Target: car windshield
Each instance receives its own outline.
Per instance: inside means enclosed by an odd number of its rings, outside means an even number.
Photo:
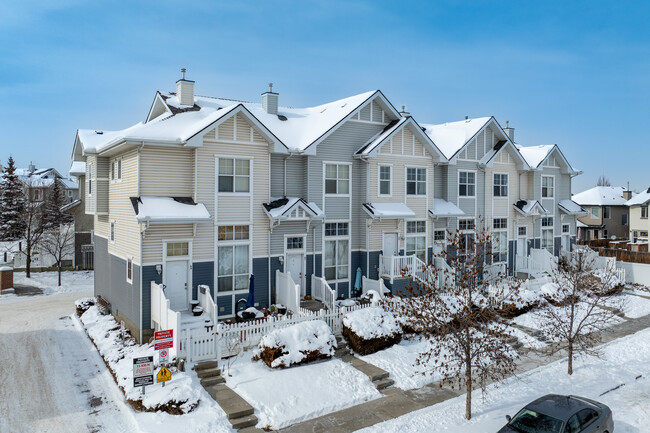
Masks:
[[[562,430],[563,422],[560,420],[532,410],[524,408],[508,423],[508,426],[518,432],[525,433],[560,433]]]

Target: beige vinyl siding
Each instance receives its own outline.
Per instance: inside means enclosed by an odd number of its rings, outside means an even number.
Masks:
[[[119,156],[122,160],[122,180],[109,183],[108,199],[110,211],[108,222],[115,221],[115,242],[108,242],[109,253],[124,258],[132,258],[136,263],[140,263],[140,229],[135,217],[130,197],[136,197],[138,190],[138,154],[135,149]],[[114,157],[110,161],[115,161]]]
[[[485,213],[490,228],[493,228],[492,221],[495,218],[508,218],[508,238],[512,239],[517,236],[515,229],[515,220],[517,216],[513,208],[513,204],[518,200],[519,194],[518,172],[516,162],[507,149],[505,149],[496,156],[492,167],[486,168],[486,183],[485,194],[486,198],[485,203],[486,206]],[[508,197],[494,197],[494,173],[508,174]]]
[[[268,144],[251,144],[245,145],[223,142],[224,137],[233,137],[234,119],[229,119],[219,126],[218,139],[204,138],[202,147],[197,148],[197,168],[198,190],[197,201],[205,204],[209,212],[214,217],[214,224],[251,222],[253,226],[250,235],[253,242],[253,256],[268,255],[268,237],[269,221],[263,209],[263,203],[269,201],[270,178],[269,167],[270,156]],[[249,195],[235,195],[227,193],[221,193],[218,197],[218,208],[215,210],[216,174],[215,161],[218,156],[234,158],[250,158],[252,170],[251,186],[253,195],[252,212],[253,218],[250,222],[251,208]],[[214,257],[215,230],[214,226],[208,231],[201,224],[197,234],[195,250],[205,250],[207,255],[207,249],[204,245],[210,245],[212,249],[210,258]],[[249,132],[246,140],[250,143],[250,125],[243,117],[237,123],[246,124]]]
[[[197,242],[200,238],[193,238],[193,229],[192,224],[153,224],[146,230],[146,234],[142,244],[142,249],[143,263],[162,263],[163,259],[163,241],[170,240],[192,240],[193,256],[193,260],[197,260],[195,250]]]
[[[375,221],[369,229],[369,245],[370,251],[379,251],[383,249],[383,233],[396,233],[403,235],[404,229],[400,227],[399,220],[384,220],[382,221]],[[398,236],[399,241],[399,249],[404,249],[404,240],[399,238],[403,237],[403,236]]]
[[[192,197],[194,193],[194,149],[157,146],[145,146],[141,151],[141,158],[140,171],[141,175],[140,196],[146,196]],[[137,166],[132,169],[137,171]]]
[[[109,235],[109,220],[107,215],[99,215],[94,217],[94,227],[93,229],[95,234],[104,238],[108,239]]]

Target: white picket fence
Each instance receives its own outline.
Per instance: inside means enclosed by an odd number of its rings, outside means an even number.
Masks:
[[[311,289],[312,297],[320,301],[330,310],[334,310],[334,307],[337,296],[336,292],[333,290],[331,288],[325,279],[321,277],[316,277],[313,273],[311,279]]]
[[[546,249],[541,248],[539,249],[531,249],[530,254],[528,260],[528,269],[530,273],[541,273],[545,272],[551,275],[554,273],[557,268],[558,259],[554,256]]]
[[[287,307],[290,312],[298,313],[300,306],[300,286],[294,282],[293,278],[289,272],[285,273],[276,270],[276,302]]]
[[[386,288],[382,278],[375,280],[369,279],[362,275],[362,295],[364,295],[370,290],[374,290],[379,294],[381,299],[385,298],[384,294],[391,291]]]
[[[205,285],[198,285],[198,296],[199,304],[203,309],[204,314],[211,319],[213,324],[217,324],[217,308],[215,303],[211,295],[209,286]]]
[[[173,330],[174,348],[170,353],[172,357],[174,350],[179,347],[179,332],[181,329],[181,313],[171,309],[170,300],[165,297],[163,285],[159,285],[152,281],[151,284],[151,325],[154,330]]]

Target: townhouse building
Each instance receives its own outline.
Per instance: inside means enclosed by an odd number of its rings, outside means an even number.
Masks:
[[[425,264],[444,244],[447,229],[463,229],[470,237],[477,221],[484,219],[499,230],[497,259],[515,269],[516,236],[522,223],[516,210],[523,197],[540,205],[524,207],[528,213],[558,213],[570,200],[570,178],[576,174],[555,146],[534,166],[494,118],[468,119],[455,126],[418,124],[411,114],[397,110],[379,89],[314,107],[286,108],[271,87],[254,103],[194,95],[194,82],[181,78],[174,93],[157,92],[145,121],[119,131],[79,130],[73,146],[73,166],[84,188],[86,212],[94,217],[95,292],[111,303],[111,310],[142,340],[152,333],[150,282],[162,284],[174,310],[186,311],[200,284],[209,286],[221,319],[232,317],[246,301],[251,288],[258,308],[274,302],[275,271],[289,272],[304,296],[311,294],[312,276],[323,277],[339,297],[353,297],[358,273],[371,279],[386,278],[386,285],[398,295],[409,282],[393,269],[387,274],[386,262],[408,255]],[[575,234],[575,219],[557,215],[558,230],[545,244],[558,254],[562,244],[560,224],[574,222],[566,234]],[[552,201],[542,208],[542,171],[558,178]],[[527,249],[541,245],[541,222],[532,218],[523,246]]]

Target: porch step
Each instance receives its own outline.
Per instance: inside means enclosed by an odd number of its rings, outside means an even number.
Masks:
[[[197,371],[196,371],[198,378],[202,379],[216,377],[220,376],[221,372],[219,369],[215,368],[209,368],[207,369],[201,369]]]
[[[373,384],[375,385],[376,389],[380,391],[389,387],[393,385],[394,384],[394,380],[390,379],[381,379],[383,380],[374,381]]]
[[[205,362],[201,362],[197,363],[194,367],[194,370],[198,372],[200,370],[211,369],[218,368],[218,362],[216,361],[203,361]]]
[[[219,376],[215,376],[213,377],[208,377],[200,380],[201,385],[204,387],[225,383],[225,379],[223,377]]]
[[[247,417],[254,414],[254,408],[240,396],[223,383],[219,385],[213,385],[205,388],[212,398],[216,401],[226,414],[229,420],[235,420],[240,418]]]
[[[371,364],[369,364],[362,360],[357,358],[356,358],[349,363],[353,366],[358,370],[367,375],[372,382],[379,381],[388,378],[389,374],[388,372]]]
[[[250,427],[254,427],[258,422],[258,418],[254,415],[250,415],[242,417],[235,419],[231,419],[230,422],[233,428],[238,430],[243,429]]]

